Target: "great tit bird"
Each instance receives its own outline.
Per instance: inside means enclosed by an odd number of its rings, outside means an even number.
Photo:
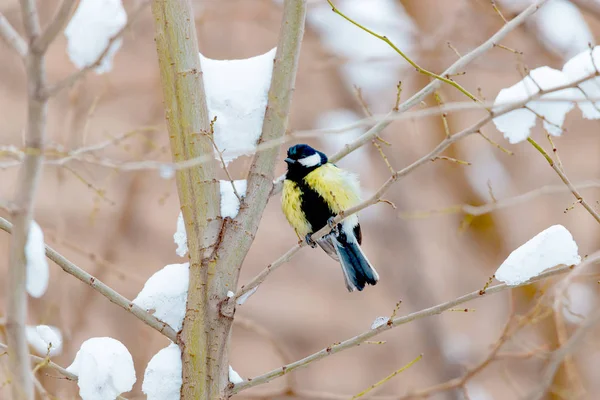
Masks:
[[[305,144],[299,144],[288,148],[286,161],[288,167],[282,191],[282,209],[288,221],[300,238],[304,238],[313,248],[318,244],[326,253],[341,264],[347,289],[351,292],[355,290],[362,291],[366,284],[375,285],[380,277],[369,262],[360,247],[362,240],[361,230],[357,214],[348,217],[334,227],[333,219],[337,214],[360,203],[360,190],[357,177],[329,162],[326,155]],[[309,236],[329,224],[333,228],[332,232],[315,242]]]

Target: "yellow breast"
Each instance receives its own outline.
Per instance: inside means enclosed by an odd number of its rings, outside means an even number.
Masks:
[[[288,221],[295,230],[300,239],[303,239],[306,235],[312,231],[312,228],[301,209],[301,193],[295,182],[289,180],[285,180],[283,185],[282,198],[282,210]]]
[[[338,213],[354,206],[360,203],[360,190],[358,180],[356,176],[329,163],[328,163],[307,174],[304,180],[308,186],[317,192],[327,203],[332,212]]]

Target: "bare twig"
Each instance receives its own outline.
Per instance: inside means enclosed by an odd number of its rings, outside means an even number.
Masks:
[[[320,351],[288,365],[281,367],[242,383],[236,384],[232,391],[233,395],[241,391],[270,381],[278,377],[335,353],[357,346],[382,332],[386,331],[407,323],[426,317],[439,314],[469,301],[506,290],[530,284],[537,281],[568,272],[572,269],[572,266],[561,266],[543,273],[534,278],[529,281],[516,286],[509,286],[505,284],[501,284],[489,287],[484,293],[478,290],[455,299],[402,317],[394,318],[390,323],[382,325],[376,328],[362,333],[354,337],[333,345],[327,347]],[[596,252],[590,256],[587,260],[580,264],[580,266],[597,263],[600,258],[600,252]]]
[[[372,385],[371,386],[352,397],[352,400],[362,397],[374,389],[382,385],[399,374],[403,372],[419,361],[423,358],[423,354],[421,354],[407,364],[403,366],[399,369],[390,374],[381,380]]]
[[[134,315],[140,320],[164,335],[172,341],[177,343],[177,333],[169,326],[127,299],[102,282],[83,270],[52,248],[46,245],[46,256],[53,261],[66,272],[93,288],[109,300]],[[8,233],[12,233],[13,229],[13,225],[8,221],[0,217],[0,229]]]
[[[41,53],[46,51],[49,46],[63,29],[67,23],[73,9],[73,7],[77,2],[77,0],[62,0],[62,1],[51,21],[38,38],[33,42],[32,47],[33,50]]]
[[[423,218],[438,215],[456,214],[462,212],[468,215],[479,216],[487,214],[494,211],[500,210],[525,203],[538,197],[545,195],[568,192],[572,191],[566,186],[561,184],[559,185],[549,185],[538,188],[516,196],[477,206],[466,204],[455,205],[439,209],[427,211],[419,211],[407,213],[401,213],[400,216],[404,218]],[[600,188],[600,181],[586,181],[572,185],[578,190],[582,190],[590,188]]]
[[[0,38],[4,40],[21,58],[25,58],[28,52],[28,46],[24,39],[21,36],[13,27],[8,21],[4,15],[0,13]]]
[[[286,253],[270,264],[248,283],[242,286],[236,294],[231,302],[233,304],[238,299],[254,289],[260,285],[266,278],[270,273],[284,264],[288,261],[304,246],[304,242],[301,242],[286,252]]]
[[[378,34],[345,15],[333,4],[331,0],[327,0],[328,4],[332,7],[332,11],[359,28],[387,44],[403,58],[414,68],[420,73],[448,84],[454,87],[472,100],[477,101],[477,98],[459,84],[456,82],[446,77],[448,74],[441,76],[425,69],[421,67],[417,64],[393,43],[390,39],[383,35]]]
[[[559,176],[563,182],[569,189],[575,197],[580,204],[589,212],[598,223],[600,223],[600,214],[588,203],[583,198],[575,187],[570,181],[564,172],[553,160],[548,154],[536,141],[531,138],[528,138],[529,143],[537,150],[541,153],[552,168]]]
[[[105,48],[95,61],[60,81],[48,87],[42,92],[42,96],[48,98],[54,96],[64,89],[69,88],[89,72],[100,65],[114,43],[117,40],[128,30],[142,13],[146,7],[150,4],[150,0],[143,0],[139,5],[136,10],[132,11],[128,16],[128,21],[126,25],[117,32],[114,36],[110,38]]]

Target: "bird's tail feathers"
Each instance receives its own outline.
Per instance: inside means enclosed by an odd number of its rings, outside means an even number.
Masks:
[[[378,274],[366,257],[356,240],[350,240],[346,241],[332,236],[331,239],[333,243],[344,273],[347,289],[351,292],[355,290],[362,291],[367,284],[374,285],[378,282],[379,278]]]

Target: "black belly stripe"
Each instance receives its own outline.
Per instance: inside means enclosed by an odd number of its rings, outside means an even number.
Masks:
[[[330,209],[326,202],[317,192],[312,189],[303,181],[299,182],[296,182],[301,192],[301,206],[306,218],[313,228],[311,233],[317,231],[326,225],[329,218],[335,216],[335,215]]]

